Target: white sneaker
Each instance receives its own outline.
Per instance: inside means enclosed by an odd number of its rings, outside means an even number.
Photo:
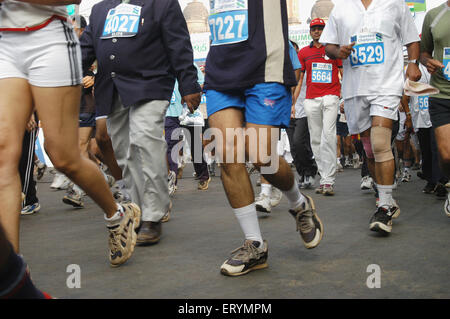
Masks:
[[[356,152],[353,156],[352,163],[353,161],[353,168],[355,169],[359,169],[361,165],[360,163],[360,159],[358,154]]]
[[[361,180],[361,190],[368,190],[372,188],[373,181],[371,177],[368,175],[366,176],[364,176]]]
[[[312,176],[305,176],[303,185],[305,189],[309,189],[313,187],[315,183],[315,178]]]
[[[338,158],[337,165],[337,172],[343,172],[343,167],[339,159]]]
[[[262,212],[270,213],[271,211],[271,198],[268,196],[264,194],[260,194],[260,195],[255,203],[256,209],[257,211]]]
[[[410,172],[409,171],[405,169],[402,174],[401,181],[404,182],[408,182],[410,181],[412,176]]]
[[[277,206],[280,202],[282,198],[282,193],[278,188],[274,187],[272,187],[272,191],[270,199],[270,203],[271,207],[273,207]]]
[[[50,187],[53,189],[62,190],[64,190],[68,188],[71,182],[64,174],[56,173],[52,183]]]

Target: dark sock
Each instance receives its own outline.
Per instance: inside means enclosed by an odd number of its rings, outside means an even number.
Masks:
[[[47,296],[37,289],[32,282],[26,268],[26,264],[20,256],[19,256],[11,250],[5,264],[0,266],[0,299],[46,299]]]

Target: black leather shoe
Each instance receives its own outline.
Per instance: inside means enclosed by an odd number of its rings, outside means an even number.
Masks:
[[[161,226],[161,222],[160,222],[143,221],[138,232],[137,237],[137,244],[140,245],[145,245],[156,244],[160,240],[162,228]]]

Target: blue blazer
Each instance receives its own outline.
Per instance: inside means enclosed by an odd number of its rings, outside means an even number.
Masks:
[[[111,112],[115,92],[118,93],[123,104],[129,106],[152,100],[170,100],[174,88],[175,78],[178,79],[181,96],[201,92],[197,77],[197,71],[193,64],[193,52],[186,23],[179,4],[177,0],[130,0],[130,4],[142,6],[138,32],[134,37],[121,37],[106,39],[101,39],[108,11],[120,4],[122,0],[105,0],[93,6],[90,17],[90,23],[86,28],[80,40],[82,52],[83,70],[87,70],[97,58],[98,64],[98,71],[96,76],[95,89],[97,108],[97,116],[107,115]]]

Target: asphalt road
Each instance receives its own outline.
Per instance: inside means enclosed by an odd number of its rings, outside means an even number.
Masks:
[[[232,250],[243,244],[243,236],[227,202],[219,177],[213,177],[208,191],[198,191],[196,182],[192,176],[192,167],[187,167],[173,199],[173,211],[171,220],[163,225],[162,239],[156,246],[136,247],[134,255],[126,264],[118,268],[110,268],[108,260],[107,233],[100,209],[88,198],[84,209],[75,209],[62,203],[63,191],[54,191],[49,188],[53,175],[48,172],[38,184],[38,194],[42,208],[38,214],[21,217],[21,252],[31,269],[32,278],[38,287],[59,298],[147,298],[177,299],[196,298],[205,299],[230,298],[234,299],[337,298],[450,298],[450,220],[443,212],[443,201],[421,192],[425,183],[414,176],[412,182],[401,184],[394,194],[401,207],[401,215],[394,223],[392,233],[386,238],[368,230],[369,220],[375,211],[375,201],[372,191],[361,191],[359,170],[347,169],[337,177],[335,197],[315,195],[313,190],[304,191],[315,199],[318,213],[324,224],[324,236],[320,246],[311,250],[305,249],[295,228],[295,222],[288,212],[287,199],[283,199],[270,215],[260,213],[260,224],[263,235],[269,246],[268,268],[252,272],[244,276],[232,278],[219,274],[219,268]],[[67,284],[73,283],[73,264],[79,266],[80,288],[69,288]],[[379,273],[380,288],[369,288],[366,282],[378,282],[371,280]],[[252,175],[252,181],[256,182],[257,175]]]

